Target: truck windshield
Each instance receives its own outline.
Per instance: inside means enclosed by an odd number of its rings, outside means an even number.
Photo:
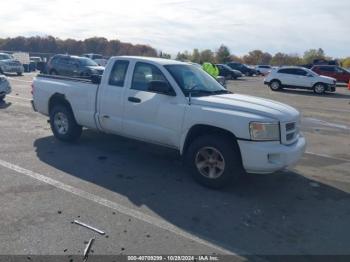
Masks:
[[[196,66],[190,65],[165,65],[165,67],[175,80],[186,96],[190,93],[194,96],[213,95],[223,93],[230,93],[211,76],[201,69],[197,68]]]

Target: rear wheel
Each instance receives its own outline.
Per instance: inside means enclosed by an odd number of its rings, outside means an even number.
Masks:
[[[313,91],[314,89],[314,93],[319,94],[319,95],[324,94],[326,90],[326,86],[325,85],[321,83],[316,83],[318,84],[315,84]]]
[[[272,80],[274,81],[271,81],[269,85],[271,90],[274,91],[275,91],[281,90],[281,85],[280,81],[276,80]]]
[[[78,140],[81,135],[82,131],[82,127],[77,124],[73,114],[71,110],[68,106],[64,105],[55,105],[52,109],[50,113],[50,123],[52,131],[55,137],[60,140],[66,142],[72,142]]]
[[[241,164],[240,155],[237,145],[230,138],[214,135],[206,135],[197,138],[190,146],[186,155],[187,164],[194,179],[201,184],[207,187],[217,189],[224,187],[240,177],[244,172]]]

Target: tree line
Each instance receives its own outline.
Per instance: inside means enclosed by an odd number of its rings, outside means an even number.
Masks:
[[[101,54],[105,56],[124,55],[128,55],[149,56],[154,57],[158,56],[156,49],[147,45],[126,43],[118,40],[108,40],[102,37],[94,37],[83,40],[68,39],[64,40],[51,36],[42,37],[38,36],[32,37],[24,37],[20,36],[13,38],[0,38],[0,50],[13,51],[20,51],[34,53],[45,53],[49,54],[66,53],[74,55],[81,55],[85,53],[94,53]]]
[[[280,52],[273,55],[267,52],[260,50],[255,50],[251,51],[247,54],[242,56],[237,56],[231,53],[228,47],[222,44],[215,52],[209,49],[201,50],[195,49],[191,52],[187,51],[177,53],[176,59],[182,61],[189,61],[200,64],[204,62],[219,63],[238,62],[250,65],[271,65],[275,66],[288,65],[306,65],[311,64],[317,59],[331,60],[334,58],[327,56],[322,48],[314,49],[310,49],[304,52],[303,56],[299,56],[298,54],[288,54]],[[337,59],[344,67],[350,67],[350,57],[343,59]]]
[[[101,54],[105,56],[126,55],[130,55],[171,58],[170,54],[163,52],[159,52],[154,48],[147,45],[126,43],[119,40],[108,40],[103,37],[94,37],[83,40],[68,39],[64,40],[51,36],[39,37],[41,36],[29,37],[24,37],[21,36],[13,38],[0,38],[0,50],[13,51],[20,51],[34,53],[45,53],[49,54],[66,53],[74,55],[81,55],[85,53],[94,53]],[[209,62],[216,63],[239,62],[251,65],[265,64],[278,66],[285,65],[301,65],[312,64],[315,59],[324,59],[328,60],[333,59],[325,54],[322,48],[306,50],[302,56],[280,52],[273,54],[259,50],[254,50],[243,56],[237,56],[231,53],[227,46],[222,45],[216,50],[207,49],[203,50],[195,49],[191,52],[188,51],[178,52],[175,58],[181,61],[189,61],[197,63]],[[350,56],[349,58],[341,59],[338,61],[345,67],[350,67]]]

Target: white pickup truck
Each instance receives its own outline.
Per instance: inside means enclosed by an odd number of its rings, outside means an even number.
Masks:
[[[74,141],[80,137],[83,127],[127,137],[176,149],[182,155],[195,179],[203,185],[213,188],[221,188],[245,173],[272,173],[295,164],[303,155],[306,145],[305,139],[299,131],[300,115],[298,111],[287,105],[273,101],[256,97],[231,93],[206,73],[192,65],[176,61],[156,58],[134,57],[120,57],[110,58],[101,80],[97,76],[92,81],[54,76],[40,75],[33,80],[33,109],[50,117],[51,128],[56,138],[63,141]]]

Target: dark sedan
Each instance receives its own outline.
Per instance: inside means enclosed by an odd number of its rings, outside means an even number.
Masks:
[[[240,71],[236,70],[235,70],[224,64],[217,64],[216,66],[218,67],[219,71],[219,75],[225,77],[227,79],[236,79],[240,77],[242,77],[242,73]]]
[[[73,77],[79,77],[88,78],[94,75],[102,75],[105,67],[100,66],[95,62],[91,59],[84,57],[73,56],[67,55],[54,55],[50,60],[47,65],[47,72],[51,75],[59,75]]]
[[[232,69],[240,71],[243,74],[249,76],[258,75],[258,72],[254,69],[244,64],[233,62],[227,63],[227,65]]]

